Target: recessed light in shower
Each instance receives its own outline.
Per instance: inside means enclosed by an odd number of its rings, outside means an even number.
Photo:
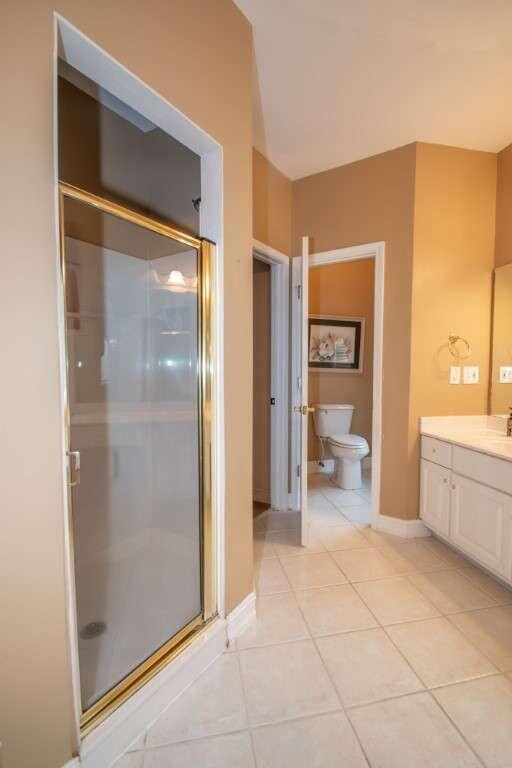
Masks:
[[[176,288],[184,290],[186,286],[185,278],[180,270],[172,270],[167,280],[168,285]]]

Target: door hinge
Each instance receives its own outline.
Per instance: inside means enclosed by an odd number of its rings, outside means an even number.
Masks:
[[[302,287],[299,283],[297,286],[297,297],[299,301],[301,299],[302,291]]]
[[[300,465],[297,465],[296,470],[296,474],[299,479],[301,475],[301,471]]]
[[[75,450],[74,451],[68,450],[66,453],[69,459],[68,470],[69,474],[68,485],[70,487],[74,487],[80,485],[81,459],[79,451]]]

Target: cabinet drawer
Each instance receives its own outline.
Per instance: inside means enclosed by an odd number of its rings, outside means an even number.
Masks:
[[[422,436],[421,441],[421,456],[422,458],[448,468],[452,467],[452,448],[451,444],[426,436]]]
[[[455,472],[503,492],[512,495],[512,463],[502,459],[457,446],[453,446],[452,461],[452,465]]]

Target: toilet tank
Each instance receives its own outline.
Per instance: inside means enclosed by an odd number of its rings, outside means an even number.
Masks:
[[[336,435],[349,434],[350,430],[354,406],[349,404],[315,404],[314,419],[315,430],[318,437],[327,437]]]

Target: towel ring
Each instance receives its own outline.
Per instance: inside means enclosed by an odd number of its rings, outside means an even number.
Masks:
[[[448,337],[448,347],[450,354],[454,357],[458,359],[467,359],[471,353],[471,349],[469,343],[465,338],[458,335],[450,334]],[[463,346],[464,344],[465,351],[459,351],[456,345],[460,342]]]

